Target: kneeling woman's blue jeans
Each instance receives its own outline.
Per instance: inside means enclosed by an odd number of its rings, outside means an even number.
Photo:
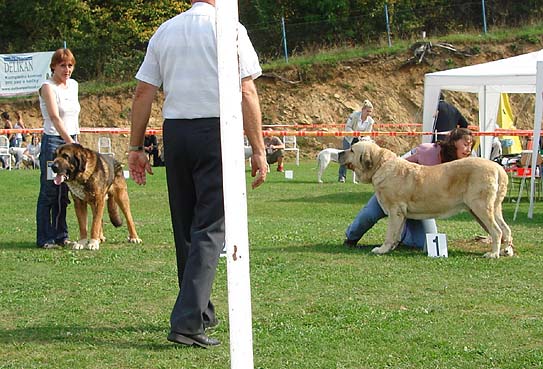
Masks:
[[[59,136],[54,136],[43,134],[41,144],[41,150],[39,158],[40,162],[40,190],[37,203],[36,221],[37,227],[37,246],[40,247],[47,243],[61,243],[68,238],[68,228],[66,220],[66,209],[69,202],[67,185],[63,183],[59,186],[55,185],[52,180],[47,180],[48,162],[53,161],[56,148],[66,142]]]
[[[338,180],[345,180],[347,172],[347,169],[345,165],[341,165],[339,166],[338,175]],[[347,140],[345,137],[342,141],[342,144],[343,150],[347,150],[348,149],[352,146],[351,145]]]
[[[362,208],[353,221],[348,227],[345,233],[347,239],[354,241],[360,240],[364,234],[372,228],[378,221],[386,216],[374,194],[369,200],[367,204]],[[426,241],[426,233],[437,233],[437,227],[434,219],[417,220],[407,219],[402,235],[401,243],[405,245],[423,249]]]

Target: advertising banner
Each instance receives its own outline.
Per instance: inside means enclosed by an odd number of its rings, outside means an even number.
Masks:
[[[50,66],[51,58],[54,52],[41,52],[21,54],[0,54],[0,96],[28,95],[37,91],[40,87],[44,80],[50,76]]]

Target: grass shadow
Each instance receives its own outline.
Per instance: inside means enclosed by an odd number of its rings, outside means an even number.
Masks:
[[[335,244],[325,243],[306,246],[291,246],[282,248],[280,252],[295,253],[311,253],[334,254],[344,254],[361,255],[373,257],[417,258],[420,257],[427,257],[427,254],[420,249],[400,244],[395,249],[388,253],[383,255],[376,255],[371,252],[372,248],[381,246],[381,244],[360,244],[356,247],[348,247],[344,246],[340,243]],[[457,246],[448,249],[448,257],[481,257],[485,252],[490,250],[490,245],[479,244],[476,242],[464,242],[460,241]],[[273,248],[272,252],[278,251]],[[258,250],[263,252],[263,249]]]
[[[0,244],[0,250],[5,249],[3,250],[12,249],[41,249],[37,247],[35,243],[31,242],[3,242],[1,243]]]
[[[277,202],[285,202],[292,203],[290,202],[309,203],[342,203],[353,204],[354,200],[354,194],[347,192],[338,192],[324,195],[316,196],[305,196],[296,198],[282,199],[278,199]],[[359,193],[359,197],[356,198],[356,203],[361,203],[360,207],[367,202],[372,195],[373,194]]]
[[[96,346],[110,346],[132,348],[141,348],[155,350],[161,350],[170,349],[173,345],[166,341],[166,336],[169,331],[162,326],[155,326],[151,325],[143,326],[107,327],[89,327],[68,325],[62,326],[56,324],[49,326],[41,326],[2,330],[0,332],[0,345],[14,345],[18,346],[24,344],[49,344],[53,343],[70,344],[82,344]],[[160,344],[149,342],[149,332],[153,335],[159,334],[163,334],[164,338],[164,344]],[[147,337],[144,339],[139,339],[136,337]]]

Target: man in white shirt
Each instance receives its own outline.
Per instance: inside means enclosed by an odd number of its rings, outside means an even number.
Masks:
[[[163,108],[163,142],[170,208],[176,249],[179,287],[179,293],[170,318],[171,329],[167,340],[180,344],[207,347],[221,344],[217,339],[207,336],[205,330],[218,324],[210,297],[219,256],[224,240],[224,211],[219,110],[219,98],[215,0],[192,0],[192,8],[163,23],[151,38],[144,61],[136,76],[138,80],[132,107],[132,122],[128,163],[132,178],[139,184],[146,184],[146,173],[153,174],[143,148],[144,134],[150,116],[152,103],[159,86],[163,86],[165,97]],[[258,58],[243,26],[238,23],[238,41],[242,94],[242,105],[244,132],[252,147],[252,161],[253,189],[263,183],[267,172],[266,158],[261,127],[261,113],[257,91],[253,80],[261,74]]]

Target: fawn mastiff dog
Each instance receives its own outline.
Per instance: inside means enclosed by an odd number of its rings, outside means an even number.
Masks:
[[[128,239],[130,243],[142,243],[136,231],[130,208],[126,182],[123,173],[122,166],[116,160],[111,157],[86,148],[78,144],[65,144],[57,148],[51,169],[56,175],[54,179],[55,184],[59,185],[65,182],[69,188],[73,198],[80,234],[80,239],[72,248],[77,249],[85,249],[98,250],[101,241],[106,241],[103,233],[102,218],[107,200],[108,211],[111,222],[116,227],[122,226],[122,220],[118,210],[119,206],[126,218],[129,234]],[[87,204],[91,206],[92,214],[91,231],[89,240],[87,229]]]
[[[425,166],[409,162],[400,158],[391,151],[370,142],[360,142],[339,154],[339,162],[355,172],[360,181],[373,184],[376,196],[384,211],[388,216],[388,226],[385,242],[371,251],[377,254],[384,254],[394,249],[400,241],[401,234],[406,218],[414,219],[441,218],[451,216],[463,210],[468,210],[491,236],[493,249],[483,255],[489,258],[499,258],[501,245],[504,244],[503,254],[510,257],[514,253],[510,228],[503,219],[502,210],[502,202],[507,192],[508,177],[503,168],[493,161],[481,158],[471,157],[433,166]]]

